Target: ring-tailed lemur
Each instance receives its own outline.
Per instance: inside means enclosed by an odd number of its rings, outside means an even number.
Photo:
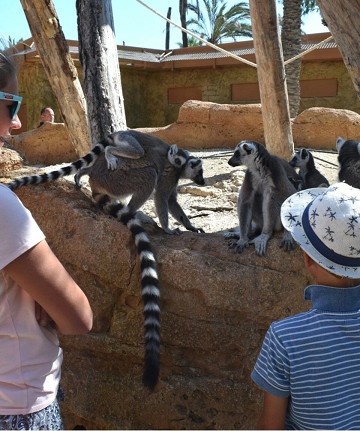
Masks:
[[[140,259],[143,308],[144,320],[144,336],[145,348],[143,378],[143,382],[145,386],[152,390],[156,385],[158,380],[160,367],[160,291],[156,260],[149,238],[139,219],[136,216],[129,208],[120,203],[104,203],[106,206],[106,212],[127,226],[131,233]]]
[[[141,264],[141,272],[142,295],[144,306],[144,326],[145,354],[143,380],[144,384],[152,390],[155,386],[158,380],[160,365],[160,309],[159,304],[160,292],[155,258],[150,241],[135,212],[121,204],[111,204],[107,205],[107,211],[128,227],[134,239]],[[111,168],[118,165],[118,160],[114,160],[114,156],[122,156],[126,159],[143,157],[145,152],[139,141],[145,134],[133,131],[113,133],[95,147],[84,157],[56,171],[40,175],[34,175],[13,180],[8,186],[13,190],[24,185],[46,183],[73,174],[82,168],[88,166],[103,154],[106,148],[111,147],[109,153],[110,165],[105,154],[103,156],[106,164]],[[189,158],[188,153],[173,147],[168,159],[167,154],[170,146],[158,138],[154,138],[152,142],[159,145],[155,149],[155,154],[159,153],[164,155],[165,159],[177,167],[181,166]]]
[[[206,184],[203,177],[202,160],[194,157],[187,152],[180,149],[175,145],[169,147],[167,158],[163,150],[155,146],[153,140],[141,141],[144,151],[144,156],[136,160],[122,158],[117,164],[117,169],[109,170],[104,156],[99,157],[92,166],[78,172],[75,179],[77,185],[82,175],[89,174],[89,183],[94,201],[98,204],[103,205],[108,202],[119,200],[131,195],[128,205],[131,212],[135,213],[150,197],[153,191],[156,211],[162,228],[169,234],[177,234],[181,232],[177,229],[171,230],[168,225],[168,212],[187,229],[196,232],[204,231],[193,226],[177,201],[177,186],[180,178],[189,179],[200,185]]]
[[[22,186],[34,184],[39,184],[57,180],[65,176],[73,175],[81,169],[91,165],[101,154],[104,153],[110,169],[113,165],[114,155],[130,158],[138,158],[142,156],[144,152],[137,140],[132,136],[131,131],[119,131],[108,136],[99,143],[87,154],[81,158],[67,166],[61,168],[57,170],[39,175],[25,176],[14,180],[6,185],[13,191]]]
[[[280,209],[282,204],[287,197],[297,191],[288,177],[297,177],[295,170],[284,160],[269,153],[263,145],[257,142],[245,140],[238,144],[233,155],[228,162],[231,167],[243,165],[247,167],[244,180],[239,191],[237,209],[239,220],[239,234],[230,232],[223,235],[228,239],[237,238],[228,245],[240,253],[251,244],[255,244],[256,253],[260,256],[265,255],[267,244],[274,231],[279,231],[283,229],[280,217]],[[282,241],[282,247],[288,251],[294,247],[294,243],[290,234],[285,230]]]
[[[312,188],[319,187],[328,187],[329,183],[325,176],[321,174],[318,170],[315,165],[314,158],[312,154],[309,150],[303,148],[295,151],[295,155],[289,163],[293,168],[299,168],[299,174],[302,179],[302,189]]]
[[[338,136],[336,143],[336,148],[338,152],[339,171],[338,176],[339,181],[344,181],[348,184],[354,187],[360,188],[360,141],[354,140],[346,140]]]

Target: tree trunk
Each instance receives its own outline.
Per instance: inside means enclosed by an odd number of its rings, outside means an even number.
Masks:
[[[26,16],[37,50],[40,55],[41,61],[54,94],[57,100],[62,116],[67,127],[76,153],[81,156],[88,152],[90,147],[86,111],[86,103],[81,85],[79,81],[77,71],[70,56],[67,44],[58,19],[55,8],[51,0],[20,0]]]
[[[264,127],[264,134],[266,146],[270,153],[288,159],[292,156],[294,147],[293,143],[289,112],[288,98],[285,83],[285,77],[283,59],[278,28],[275,0],[250,0],[249,2],[251,17],[258,77]]]
[[[187,29],[186,15],[187,9],[187,0],[179,0],[179,9],[181,26],[185,29]],[[183,32],[182,33],[182,46],[185,47],[183,48],[188,47],[188,38],[187,33]]]
[[[84,87],[88,108],[88,118],[93,146],[107,135],[116,131],[127,129],[119,65],[113,19],[111,0],[77,0],[76,4],[78,19],[79,47],[79,54],[84,74]]]
[[[327,24],[329,29],[335,40],[342,55],[345,64],[348,70],[358,96],[360,99],[360,53],[359,49],[360,41],[360,28],[359,24],[360,10],[360,2],[357,0],[334,0],[330,1],[326,0],[317,0],[321,13]]]
[[[283,16],[281,36],[282,45],[284,60],[287,60],[293,58],[301,52],[301,26],[302,4],[302,0],[283,0]],[[289,63],[285,66],[287,90],[289,102],[290,115],[292,119],[297,116],[300,104],[300,86],[301,58]]]
[[[165,49],[166,51],[169,50],[170,42],[170,24],[167,20],[166,25],[166,32]],[[168,8],[167,17],[169,19],[171,19],[171,12],[172,8],[170,7]]]

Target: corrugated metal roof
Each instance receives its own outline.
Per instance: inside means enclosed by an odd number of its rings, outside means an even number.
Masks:
[[[193,60],[205,60],[210,59],[225,58],[226,54],[222,52],[216,51],[214,48],[214,51],[207,52],[191,53],[171,54],[162,60],[159,60],[164,62],[169,61]],[[247,48],[245,49],[229,50],[228,52],[241,57],[248,55],[254,54],[254,48]]]
[[[172,51],[163,52],[159,50],[148,50],[123,46],[117,51],[119,59],[123,62],[138,62],[158,64],[164,62],[188,61],[195,60],[207,60],[225,58],[227,57],[226,53],[218,51],[214,49],[210,51],[203,52],[200,47],[198,52],[177,49]],[[228,52],[239,57],[242,57],[255,54],[254,47],[243,47],[245,48],[229,49]],[[337,45],[335,41],[329,41],[321,45],[318,49],[328,49],[337,48]],[[302,43],[301,48],[303,52],[319,44],[319,42],[312,41],[310,42]],[[18,55],[36,52],[35,44],[33,44],[23,51],[16,54]],[[78,55],[78,46],[73,44],[69,45],[69,52],[74,55]],[[224,44],[220,48],[225,49]]]
[[[131,62],[131,61],[135,61],[152,62],[157,63],[159,62],[160,54],[156,54],[149,52],[144,51],[142,52],[137,51],[121,50],[117,50],[119,59]]]

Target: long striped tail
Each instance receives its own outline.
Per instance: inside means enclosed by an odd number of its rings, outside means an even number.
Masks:
[[[136,217],[136,213],[132,213],[127,206],[120,203],[106,205],[106,212],[119,220],[129,228],[133,237],[141,263],[141,274],[142,296],[144,308],[144,331],[145,351],[143,381],[144,385],[152,390],[157,383],[159,374],[160,364],[160,291],[158,278],[156,261],[149,238],[141,223]]]
[[[109,138],[105,139],[96,145],[88,154],[67,166],[61,168],[44,174],[38,175],[27,176],[15,179],[6,185],[12,190],[15,190],[21,186],[44,183],[57,180],[65,176],[72,175],[79,171],[80,169],[88,166],[96,160],[104,151],[107,146],[113,145],[113,141]]]

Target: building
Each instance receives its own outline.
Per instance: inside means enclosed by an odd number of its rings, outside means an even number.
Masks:
[[[181,48],[166,52],[158,50],[134,47],[118,46],[118,51],[127,123],[130,128],[164,126],[176,121],[181,104],[190,99],[222,103],[247,104],[260,102],[256,68],[207,46],[199,47]],[[316,106],[347,109],[360,113],[360,101],[357,96],[351,80],[335,42],[331,41],[308,53],[303,57],[301,74],[301,97],[300,112],[307,108]],[[19,90],[25,101],[20,114],[23,125],[22,131],[37,127],[40,109],[47,104],[54,107],[56,121],[61,121],[61,117],[32,38],[17,44],[17,57],[21,59],[19,71]],[[255,56],[252,40],[218,45],[224,50],[255,63]],[[329,37],[329,32],[304,36],[302,49],[307,50]],[[81,79],[81,70],[77,41],[68,41],[69,49]]]

